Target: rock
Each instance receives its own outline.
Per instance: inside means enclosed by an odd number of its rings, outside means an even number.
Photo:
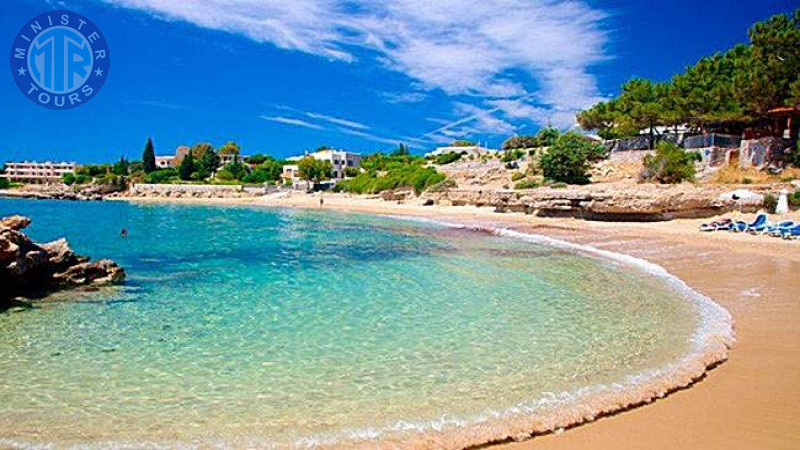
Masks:
[[[81,286],[113,284],[121,282],[125,279],[125,271],[111,260],[104,259],[96,262],[90,262],[89,258],[75,253],[70,247],[67,241],[63,239],[40,245],[33,242],[19,230],[30,224],[30,219],[18,216],[0,219],[0,277],[0,311],[15,305],[14,297],[37,297],[53,291]]]
[[[124,280],[125,274],[124,270],[111,260],[105,259],[94,262],[83,262],[70,266],[64,272],[54,274],[53,278],[62,288],[67,288],[90,285],[104,285],[118,283]]]
[[[740,204],[749,205],[762,205],[764,201],[764,196],[744,189],[739,189],[721,195],[717,198],[724,201],[733,201]]]
[[[10,216],[0,219],[0,228],[6,228],[17,231],[21,230],[25,228],[30,225],[31,221],[28,217],[17,215]]]

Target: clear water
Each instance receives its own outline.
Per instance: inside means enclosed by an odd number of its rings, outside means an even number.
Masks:
[[[126,443],[172,443],[232,445],[295,445],[321,439],[333,442],[355,435],[377,439],[436,426],[444,419],[467,426],[472,419],[555,393],[624,380],[627,376],[663,366],[685,354],[698,321],[697,312],[662,280],[614,262],[479,233],[393,219],[315,211],[189,206],[140,206],[114,202],[80,203],[0,199],[0,216],[17,212],[34,218],[29,233],[40,242],[65,236],[79,253],[114,259],[126,268],[129,278],[123,287],[91,293],[59,294],[30,311],[0,315],[0,437],[8,442],[71,444]],[[131,230],[127,240],[117,237],[122,226]]]

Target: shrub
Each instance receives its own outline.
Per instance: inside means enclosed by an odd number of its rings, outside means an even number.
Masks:
[[[654,180],[663,184],[672,184],[679,183],[686,180],[693,180],[695,175],[694,157],[691,152],[687,152],[676,145],[665,141],[658,143],[655,155],[649,155],[644,158],[644,168],[641,174],[642,180]]]
[[[66,173],[62,175],[62,181],[65,185],[70,186],[74,184],[75,182],[75,178],[76,178],[74,173]]]
[[[788,204],[794,208],[800,208],[800,190],[798,190],[788,196]]]
[[[6,178],[0,178],[0,189],[7,189],[10,187],[10,183],[8,179]]]
[[[550,149],[542,154],[540,164],[545,177],[552,180],[572,184],[586,184],[590,181],[588,172],[592,163],[605,155],[604,147],[574,132],[569,132],[558,137]]]
[[[437,156],[434,160],[435,164],[441,165],[445,165],[456,161],[462,158],[462,153],[452,152],[447,152],[449,153],[444,153]]]
[[[516,161],[523,157],[526,153],[522,150],[516,149],[507,150],[502,153],[501,160],[503,162],[508,163]]]
[[[360,172],[358,168],[354,167],[346,167],[344,170],[344,176],[350,178],[358,176],[359,172]]]
[[[91,182],[92,181],[92,177],[88,175],[84,174],[77,174],[75,177],[75,184],[78,185],[86,184]]]
[[[433,167],[425,167],[415,164],[389,170],[385,175],[378,176],[376,172],[364,172],[355,177],[341,181],[334,188],[336,192],[367,193],[376,193],[397,188],[401,186],[411,186],[418,195],[430,187],[445,180],[445,176],[439,173]]]
[[[258,184],[263,184],[274,180],[271,173],[267,171],[257,168],[247,175],[242,179],[245,183]]]
[[[763,204],[764,208],[770,213],[774,213],[776,207],[778,202],[778,200],[773,194],[769,193],[767,193],[764,197]]]
[[[517,171],[511,174],[511,181],[515,182],[525,178],[525,174],[522,172]]]
[[[517,182],[514,187],[514,189],[518,190],[525,189],[533,189],[539,187],[539,183],[533,180],[524,180]]]
[[[149,173],[145,176],[145,183],[150,184],[157,184],[168,183],[175,179],[178,175],[177,171],[173,168],[168,168],[154,171]]]
[[[750,178],[746,177],[742,179],[742,184],[748,185],[753,184],[753,180]]]
[[[456,182],[450,179],[446,179],[430,186],[427,190],[429,192],[442,192],[448,190],[448,189],[457,187]]]

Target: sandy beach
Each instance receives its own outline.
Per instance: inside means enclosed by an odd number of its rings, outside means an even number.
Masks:
[[[623,449],[660,448],[791,449],[800,447],[800,346],[800,310],[798,306],[800,287],[800,244],[763,236],[727,233],[700,233],[697,226],[708,219],[647,223],[590,222],[571,219],[544,219],[522,214],[497,214],[489,208],[429,206],[390,203],[379,199],[333,194],[291,194],[239,199],[132,199],[138,202],[162,202],[312,208],[322,208],[362,213],[416,216],[481,226],[503,227],[543,235],[637,257],[658,264],[685,281],[695,290],[710,297],[726,308],[734,318],[737,341],[727,362],[718,366],[699,382],[646,406],[611,415],[558,434],[541,435],[521,442],[497,443],[499,447],[514,449]],[[784,218],[800,221],[800,215],[794,212]],[[751,220],[754,215],[738,215],[741,220]]]

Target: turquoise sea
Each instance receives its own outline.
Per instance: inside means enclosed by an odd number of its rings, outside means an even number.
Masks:
[[[296,446],[403,439],[433,430],[468,430],[473,423],[522,411],[533,415],[544,400],[587,387],[625,382],[635,375],[667,365],[689,352],[700,315],[684,293],[637,267],[602,258],[473,231],[400,219],[328,212],[240,207],[137,205],[120,202],[63,202],[0,199],[0,216],[18,213],[34,219],[28,233],[40,243],[65,236],[78,253],[116,260],[129,273],[125,285],[93,292],[58,294],[29,311],[0,314],[0,443],[109,445]],[[127,240],[118,236],[123,226],[131,231]]]

